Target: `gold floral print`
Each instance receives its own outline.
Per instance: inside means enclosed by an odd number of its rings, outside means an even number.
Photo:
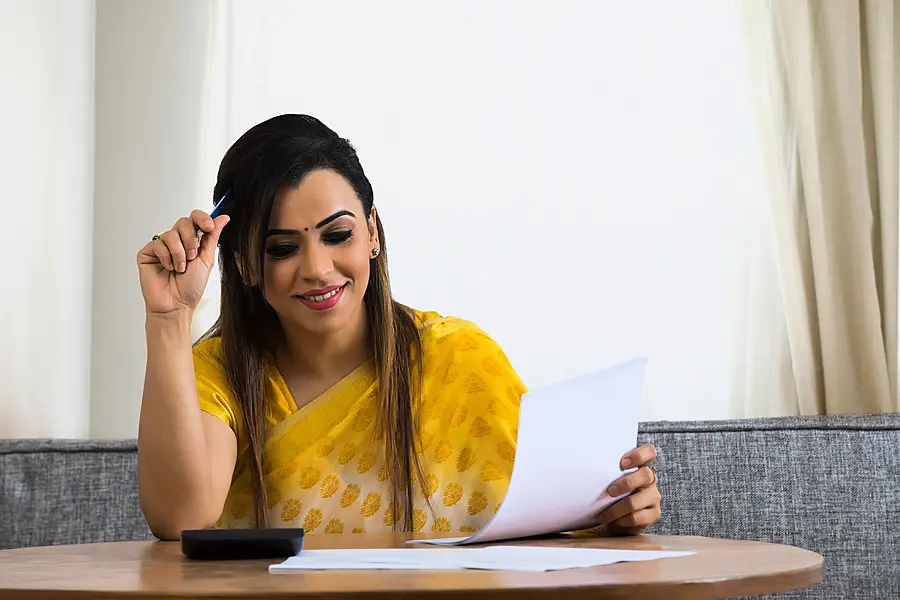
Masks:
[[[341,497],[340,504],[342,508],[347,508],[353,504],[360,495],[360,486],[356,484],[348,484]]]
[[[458,363],[454,361],[451,361],[446,370],[443,379],[443,383],[446,385],[450,385],[454,383],[461,373]]]
[[[320,526],[323,519],[323,514],[321,510],[314,508],[308,511],[303,523],[303,527],[307,533],[311,533]]]
[[[488,436],[492,433],[492,427],[484,418],[479,416],[474,419],[471,425],[469,433],[472,438],[480,438]]]
[[[340,481],[339,477],[333,474],[331,474],[326,477],[321,486],[319,492],[320,497],[324,499],[330,498],[336,493],[340,486]]]
[[[450,522],[447,518],[443,517],[438,517],[433,523],[431,529],[432,532],[449,532],[451,528]]]
[[[491,356],[487,356],[482,362],[482,366],[485,372],[495,376],[501,376],[503,373],[503,368],[499,362],[495,358]]]
[[[438,489],[440,485],[440,479],[436,474],[430,473],[425,477],[425,486],[422,491],[422,495],[424,499],[430,498]]]
[[[464,472],[470,468],[475,463],[476,457],[476,453],[474,449],[470,447],[466,447],[461,450],[457,460],[457,470],[460,472]]]
[[[516,450],[514,446],[508,442],[504,440],[499,443],[497,447],[497,454],[501,458],[510,462],[514,462]]]
[[[453,409],[450,420],[449,425],[452,427],[457,427],[464,423],[467,418],[468,414],[468,409],[465,403],[458,403]]]
[[[368,472],[374,465],[376,461],[375,455],[371,452],[366,451],[360,458],[357,465],[357,472],[360,474],[364,474]]]
[[[342,448],[337,460],[338,464],[343,465],[347,464],[354,458],[356,451],[356,444],[352,442],[347,442]]]
[[[480,474],[482,481],[489,482],[498,480],[502,478],[503,474],[500,468],[492,461],[486,461],[483,465]]]
[[[298,500],[294,498],[290,498],[285,504],[281,513],[281,520],[284,522],[292,522],[302,511],[302,503]]]
[[[413,513],[413,530],[416,532],[420,532],[424,527],[426,523],[427,519],[427,515],[424,510],[419,509],[415,509]]]
[[[473,491],[468,502],[468,513],[473,516],[478,514],[486,508],[488,504],[488,498],[482,491]]]
[[[442,440],[434,450],[433,458],[434,462],[439,464],[442,463],[451,455],[453,450],[452,445],[448,440]]]
[[[365,498],[361,507],[361,513],[363,517],[368,518],[372,517],[377,512],[381,505],[382,501],[380,494],[376,492],[370,492]]]
[[[344,523],[339,519],[335,518],[330,520],[326,526],[325,531],[326,534],[342,534],[344,531]]]
[[[447,486],[444,492],[442,501],[444,506],[449,507],[455,506],[463,496],[464,491],[461,485],[455,482],[447,485]]]
[[[323,436],[317,443],[315,452],[317,456],[321,457],[325,457],[332,452],[335,446],[335,440],[329,436]]]
[[[299,485],[302,489],[309,489],[317,484],[321,476],[320,470],[314,467],[307,467],[300,476]]]

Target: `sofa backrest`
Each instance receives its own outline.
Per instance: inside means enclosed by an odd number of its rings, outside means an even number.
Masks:
[[[660,454],[657,465],[663,500],[663,517],[650,533],[756,540],[799,546],[822,554],[826,562],[826,583],[811,589],[777,596],[781,598],[900,598],[900,415],[864,416],[799,417],[706,422],[658,422],[641,424],[639,441],[656,444]],[[109,541],[153,539],[139,508],[135,441],[0,440],[0,548]]]
[[[867,599],[900,597],[900,414],[755,419],[714,422],[681,422],[647,423],[641,428],[640,441],[656,444],[660,453],[657,466],[664,514],[652,533],[745,539],[793,545],[817,552],[825,557],[826,576],[824,584],[804,591],[781,594],[776,598]]]
[[[137,449],[135,441],[13,440],[0,440],[0,549],[33,546],[127,540],[153,539],[140,509],[137,486]]]

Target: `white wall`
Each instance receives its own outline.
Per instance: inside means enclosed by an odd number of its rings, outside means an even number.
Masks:
[[[85,437],[88,432],[89,385],[93,143],[94,0],[0,0],[0,128],[5,142],[0,146],[0,166],[3,257],[0,269],[0,437]]]
[[[394,290],[402,302],[472,319],[501,341],[528,386],[536,387],[641,353],[651,357],[644,419],[740,417],[746,322],[746,292],[752,247],[767,235],[753,111],[745,86],[739,23],[730,3],[719,0],[644,1],[584,0],[552,4],[513,1],[296,3],[286,0],[235,0],[230,139],[258,121],[283,112],[313,113],[356,144],[375,189],[376,203],[385,222]],[[774,284],[774,270],[764,271],[768,292]]]
[[[154,233],[171,227],[175,220],[200,205],[194,192],[199,133],[198,128],[206,46],[208,3],[198,0],[97,0],[96,191],[94,249],[91,437],[136,437],[145,362],[144,309],[137,276],[136,254]]]
[[[767,355],[742,342],[748,331],[765,338],[776,334],[758,315],[777,315],[777,289],[766,224],[752,108],[746,92],[739,31],[730,3],[713,0],[652,1],[582,0],[559,4],[466,0],[440,4],[398,0],[381,2],[301,3],[285,0],[98,0],[94,1],[0,0],[0,124],[15,142],[0,159],[9,193],[3,195],[4,216],[24,225],[8,233],[27,260],[4,261],[2,277],[20,293],[2,294],[0,341],[0,434],[87,435],[87,392],[90,372],[90,436],[131,438],[136,434],[144,366],[143,310],[134,256],[149,237],[195,207],[208,207],[216,166],[227,145],[251,125],[280,112],[314,113],[356,144],[376,191],[376,200],[386,225],[394,287],[400,301],[472,319],[501,341],[527,384],[534,387],[636,354],[649,354],[651,361],[643,419],[742,417],[748,381],[768,381]],[[16,421],[16,409],[44,398],[72,398],[72,405],[26,411],[33,416]],[[215,318],[216,294],[210,289],[195,333]],[[94,26],[96,30],[96,99],[91,92]]]

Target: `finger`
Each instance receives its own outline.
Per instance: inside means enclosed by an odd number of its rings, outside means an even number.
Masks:
[[[626,469],[638,466],[645,466],[656,460],[657,456],[656,448],[652,445],[648,444],[644,444],[624,455],[621,462],[621,468]]]
[[[219,215],[214,221],[214,228],[208,233],[204,235],[200,241],[200,245],[199,254],[208,268],[211,269],[214,263],[216,249],[221,233],[225,226],[229,223],[230,219],[229,215]]]
[[[650,507],[652,508],[646,508],[624,516],[608,524],[606,527],[626,529],[644,529],[652,525],[658,521],[660,516],[660,512],[658,508]]]
[[[597,521],[601,526],[615,521],[631,513],[644,509],[659,505],[660,501],[660,495],[657,487],[649,487],[621,499],[616,502],[597,515]]]
[[[198,209],[191,212],[190,219],[196,226],[198,228],[205,233],[209,233],[215,228],[215,224],[210,215],[203,211]]]
[[[138,264],[158,264],[168,271],[174,270],[174,265],[169,251],[166,245],[159,238],[146,245],[140,252],[138,256]]]
[[[185,248],[186,258],[189,261],[196,258],[199,245],[199,241],[194,223],[190,218],[184,217],[177,221],[175,227],[179,234],[182,245]]]
[[[611,484],[608,489],[608,493],[612,497],[622,496],[640,488],[647,487],[654,483],[655,476],[650,469],[646,467],[641,467],[638,470],[621,477]]]
[[[177,230],[173,229],[162,234],[159,239],[164,243],[171,255],[171,259],[176,272],[183,273],[186,268],[186,253],[181,241],[180,235]]]
[[[153,247],[156,243],[155,241],[151,241],[139,250],[137,257],[137,265],[150,264],[159,264],[160,262],[158,258],[153,251]]]

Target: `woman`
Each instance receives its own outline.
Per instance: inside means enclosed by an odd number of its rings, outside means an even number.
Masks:
[[[146,311],[147,363],[139,433],[139,485],[142,508],[152,531],[162,539],[179,539],[181,530],[210,527],[303,527],[310,533],[403,531],[474,532],[490,519],[506,492],[515,451],[519,399],[526,390],[501,349],[486,333],[468,321],[407,308],[393,299],[388,275],[385,234],[373,202],[373,191],[351,144],[312,117],[283,114],[253,127],[228,150],[221,164],[213,197],[228,196],[221,215],[215,218],[197,210],[146,245],[137,256]],[[659,496],[649,464],[656,458],[653,446],[642,446],[623,457],[623,467],[640,467],[617,481],[609,492],[624,497],[597,517],[613,533],[636,534],[660,518]],[[221,274],[221,316],[201,342],[191,347],[191,318],[205,288],[218,246]]]

